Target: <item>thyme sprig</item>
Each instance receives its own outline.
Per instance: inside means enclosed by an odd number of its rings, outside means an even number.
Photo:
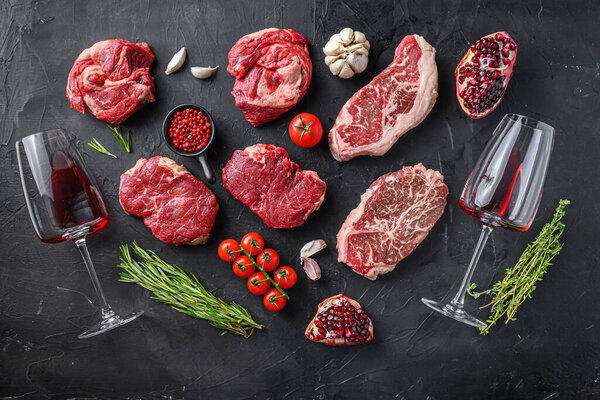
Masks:
[[[120,126],[115,126],[113,127],[108,124],[106,124],[108,127],[112,132],[112,133],[126,151],[129,153],[131,152],[130,137],[130,131],[128,128],[127,140],[123,135],[122,130]]]
[[[505,277],[500,281],[496,282],[490,289],[475,293],[476,284],[472,283],[468,289],[468,293],[475,298],[485,294],[491,297],[491,302],[481,308],[490,307],[490,315],[485,328],[480,328],[480,334],[488,334],[491,327],[497,323],[501,318],[506,317],[506,324],[515,319],[515,315],[518,308],[526,299],[531,297],[537,282],[542,280],[552,259],[559,254],[563,246],[559,241],[565,227],[561,220],[565,213],[565,206],[570,204],[570,200],[560,200],[552,220],[544,226],[536,239],[527,246],[515,266],[511,269],[506,269]]]
[[[118,157],[112,153],[105,148],[97,139],[93,137],[91,142],[88,143],[89,146],[95,150],[103,154],[110,156],[114,158]]]
[[[124,245],[120,247],[121,253],[121,262],[118,266],[124,269],[120,274],[120,282],[136,283],[153,292],[153,299],[166,304],[177,310],[193,317],[207,320],[213,326],[223,330],[223,334],[229,333],[249,337],[255,329],[262,329],[263,326],[254,321],[248,311],[243,307],[235,303],[228,303],[207,291],[194,275],[188,275],[180,268],[175,265],[167,263],[153,252],[142,249],[135,241],[132,245]],[[140,260],[136,260],[130,251],[130,247]]]

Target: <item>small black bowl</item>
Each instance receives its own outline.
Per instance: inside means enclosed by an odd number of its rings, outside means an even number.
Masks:
[[[171,151],[181,156],[188,157],[196,157],[202,166],[206,181],[210,184],[216,183],[216,177],[214,171],[207,160],[206,152],[213,142],[215,134],[215,126],[212,117],[208,111],[202,107],[191,104],[182,104],[172,109],[165,118],[163,124],[163,134],[167,144]],[[172,140],[169,134],[169,128],[173,118],[176,113],[183,110],[188,109],[189,108],[200,111],[207,117],[211,125],[210,136],[206,145],[200,150],[196,152],[188,152],[178,149],[172,144]]]

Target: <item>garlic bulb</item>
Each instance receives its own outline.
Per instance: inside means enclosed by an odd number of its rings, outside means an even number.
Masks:
[[[205,79],[210,77],[219,67],[219,66],[213,67],[215,68],[208,66],[210,67],[191,67],[190,70],[193,76],[198,79]]]
[[[363,33],[349,28],[344,28],[341,32],[333,34],[323,49],[325,56],[325,62],[333,74],[341,78],[346,79],[364,71],[367,67],[370,44]]]
[[[168,64],[165,73],[166,75],[170,75],[170,74],[179,70],[185,61],[186,57],[186,51],[185,47],[182,47],[178,52],[174,54],[174,55]]]

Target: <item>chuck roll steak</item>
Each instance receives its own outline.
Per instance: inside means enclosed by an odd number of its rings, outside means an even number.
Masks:
[[[438,73],[435,61],[435,49],[420,36],[410,35],[405,37],[396,49],[392,63],[369,83],[353,95],[342,108],[333,127],[329,133],[329,144],[333,157],[339,161],[346,161],[357,156],[364,155],[378,156],[386,153],[402,135],[422,122],[434,106],[437,97]]]
[[[302,225],[311,214],[319,208],[324,199],[326,189],[326,185],[314,171],[303,170],[295,163],[291,161],[287,152],[283,148],[272,145],[258,144],[247,148],[242,151],[236,150],[223,170],[222,178],[224,187],[236,198],[246,205],[270,227],[283,229],[296,227]]]
[[[306,36],[298,33],[291,29],[268,28],[242,37],[231,49],[228,56],[229,63],[227,70],[236,80],[232,93],[237,107],[241,109],[248,122],[256,127],[272,120],[290,109],[299,102],[308,90],[312,76],[312,64],[309,56]]]
[[[388,173],[376,179],[362,196],[359,206],[350,212],[337,235],[338,260],[348,265],[356,272],[372,280],[376,279],[378,275],[392,271],[397,263],[409,255],[424,239],[443,213],[449,188],[443,182],[443,177],[439,172],[425,168],[421,163],[413,167],[408,166],[398,171]]]
[[[155,90],[154,81],[149,72],[149,68],[155,57],[147,43],[139,43],[135,44],[121,39],[114,39],[95,43],[92,47],[83,50],[74,63],[69,75],[66,93],[72,107],[81,113],[89,112],[98,119],[113,124],[120,124],[145,104],[156,101],[154,95]]]
[[[140,158],[135,166],[121,175],[119,198],[121,205],[126,213],[143,219],[146,226],[150,228],[155,236],[164,242],[177,245],[184,244],[194,245],[203,244],[208,240],[219,207],[215,195],[199,179],[194,176],[183,166],[166,157],[157,156],[149,159]]]

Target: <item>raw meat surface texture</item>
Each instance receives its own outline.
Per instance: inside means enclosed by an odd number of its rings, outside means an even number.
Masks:
[[[121,39],[114,39],[98,42],[82,52],[74,63],[69,75],[66,93],[72,107],[81,113],[89,112],[98,119],[113,124],[120,124],[145,104],[156,101],[154,95],[155,90],[154,81],[149,72],[149,68],[155,58],[147,43],[139,43],[135,44]]]
[[[423,241],[444,211],[448,189],[443,182],[443,177],[439,172],[425,168],[421,163],[413,167],[408,166],[398,171],[388,173],[376,179],[362,196],[359,206],[350,212],[339,232],[337,238],[338,260],[348,265],[356,272],[374,281],[378,275],[392,271],[398,262],[405,258]]]
[[[272,145],[258,144],[247,148],[242,151],[236,150],[224,168],[222,177],[224,187],[236,198],[246,205],[270,227],[283,229],[292,228],[302,225],[311,214],[319,208],[324,199],[326,189],[326,185],[314,171],[303,170],[295,163],[291,161],[288,154],[283,148]]]
[[[256,127],[272,120],[290,109],[299,102],[308,90],[312,76],[312,64],[309,56],[306,36],[298,33],[291,29],[268,28],[242,37],[231,49],[228,56],[229,64],[227,69],[230,74],[236,78],[232,93],[237,106],[242,110],[245,117],[249,123]]]
[[[215,195],[199,179],[194,176],[183,166],[166,157],[156,156],[149,159],[140,158],[134,167],[122,174],[119,195],[120,202],[125,212],[136,217],[143,218],[144,222],[156,237],[164,242],[177,245],[184,244],[194,245],[204,244],[208,239],[219,208]]]
[[[438,73],[435,61],[435,49],[419,35],[409,35],[404,38],[396,49],[392,63],[369,83],[353,95],[342,108],[333,127],[329,133],[329,143],[332,154],[337,161],[344,161],[362,155],[380,156],[386,153],[402,135],[422,122],[434,106],[437,97]]]

